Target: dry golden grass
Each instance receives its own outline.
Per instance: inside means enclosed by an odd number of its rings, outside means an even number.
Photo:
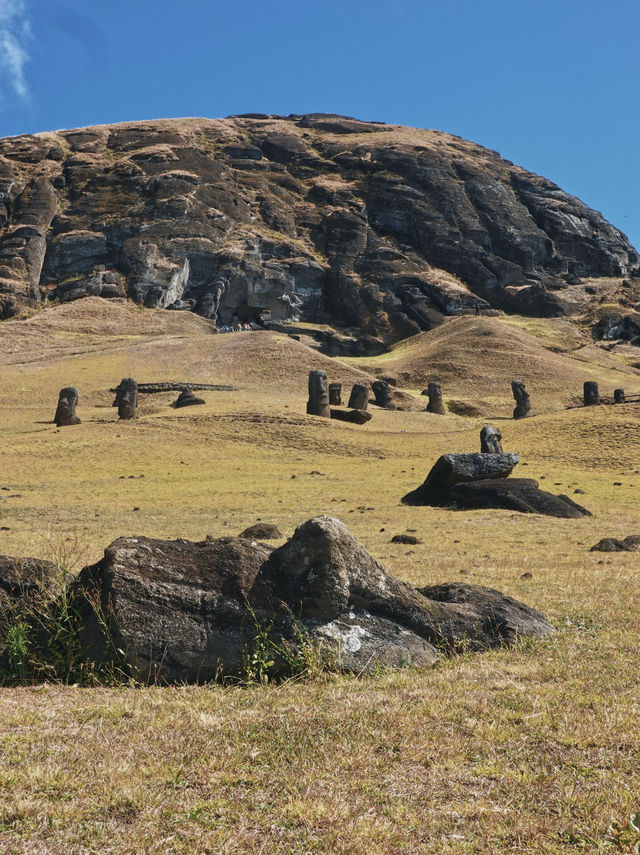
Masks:
[[[207,322],[182,313],[152,312],[91,299],[0,326],[3,365],[0,389],[0,428],[3,440],[0,513],[0,553],[56,558],[72,566],[97,558],[112,539],[123,534],[194,538],[237,533],[258,518],[277,524],[287,537],[301,521],[321,512],[340,517],[391,572],[417,585],[457,578],[498,588],[544,611],[559,629],[552,639],[513,650],[455,658],[425,672],[409,670],[360,679],[341,677],[278,686],[88,689],[48,685],[0,691],[0,851],[9,855],[192,853],[547,853],[632,851],[608,841],[608,826],[640,807],[638,553],[589,553],[598,538],[639,532],[640,405],[560,410],[586,379],[597,379],[606,393],[618,384],[631,390],[639,375],[610,353],[576,362],[573,353],[554,353],[560,322],[538,322],[527,329],[492,319],[460,319],[374,360],[331,360],[282,335],[268,333],[211,335]],[[439,453],[476,450],[482,419],[379,410],[363,428],[306,416],[306,373],[313,366],[348,384],[374,370],[408,376],[407,390],[417,394],[437,367],[456,360],[444,378],[445,398],[484,397],[503,418],[512,407],[508,380],[521,376],[530,388],[536,417],[520,422],[500,418],[504,447],[521,453],[520,474],[541,479],[541,486],[578,497],[595,516],[568,521],[501,511],[457,511],[402,506],[399,497],[418,484]],[[108,388],[129,374],[140,381],[169,380],[234,384],[239,392],[205,392],[206,406],[176,412],[168,406],[175,394],[143,396],[139,419],[118,424]],[[79,386],[81,426],[57,431],[51,423],[59,388],[68,383]],[[414,528],[424,542],[411,548],[390,543],[391,535]]]

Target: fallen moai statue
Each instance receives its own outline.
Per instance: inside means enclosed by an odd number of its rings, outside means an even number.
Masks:
[[[185,387],[173,405],[176,408],[182,408],[197,405],[202,405],[207,402],[203,399],[195,396],[189,387]]]
[[[80,418],[76,416],[75,410],[78,402],[79,394],[77,387],[66,387],[60,390],[57,408],[54,417],[54,422],[57,427],[77,425],[81,423]]]
[[[519,461],[518,455],[513,453],[480,453],[445,454],[437,460],[421,486],[402,497],[403,504],[447,507],[452,506],[467,509],[497,508],[568,518],[591,516],[590,512],[564,495],[557,496],[539,489],[538,482],[533,479],[508,478]]]
[[[321,515],[302,524],[285,544],[277,549],[242,538],[227,537],[195,543],[183,540],[165,541],[146,538],[119,538],[106,549],[103,560],[82,570],[72,588],[74,607],[80,616],[80,654],[95,662],[104,661],[114,649],[124,652],[120,665],[139,680],[204,682],[223,674],[241,674],[246,652],[255,641],[257,629],[266,627],[275,649],[295,650],[302,644],[312,644],[332,657],[336,667],[357,672],[373,670],[380,664],[396,668],[408,664],[426,666],[459,649],[481,650],[514,643],[520,637],[543,637],[554,631],[543,614],[497,591],[480,586],[449,583],[418,589],[388,574],[339,520]],[[104,634],[104,616],[109,615],[112,636],[108,645]]]
[[[363,410],[355,409],[348,411],[331,408],[330,412],[331,418],[342,421],[361,425],[371,420],[372,416],[370,412]]]

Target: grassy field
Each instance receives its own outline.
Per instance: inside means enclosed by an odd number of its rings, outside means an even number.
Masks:
[[[52,558],[73,571],[100,556],[105,546],[119,535],[200,538],[236,534],[257,520],[275,523],[288,538],[299,523],[320,512],[339,517],[389,571],[416,585],[457,579],[495,587],[543,611],[559,630],[551,639],[510,650],[456,657],[428,671],[408,670],[369,677],[326,676],[274,686],[81,688],[54,684],[0,689],[0,851],[9,855],[185,853],[506,853],[632,852],[640,837],[626,821],[640,807],[639,554],[588,552],[599,538],[640,533],[640,405],[564,410],[581,395],[582,381],[594,379],[609,397],[616,386],[640,393],[640,376],[627,351],[605,352],[564,322],[460,318],[374,359],[333,360],[279,333],[213,335],[203,318],[89,299],[0,325],[0,424],[1,438],[0,553]],[[568,521],[504,511],[456,511],[402,506],[399,497],[420,483],[436,458],[445,451],[479,451],[479,430],[488,420],[501,428],[505,450],[520,452],[518,475],[537,478],[543,488],[572,495],[593,512],[592,518]],[[342,383],[393,373],[416,398],[430,379],[442,382],[445,399],[475,406],[475,417],[380,411],[362,428],[305,415],[307,371],[317,366]],[[148,381],[228,383],[236,392],[205,392],[206,406],[180,411],[169,408],[177,393],[143,396],[137,421],[118,423],[110,391],[124,375]],[[60,387],[78,385],[82,425],[57,431],[51,423]],[[533,418],[514,423],[509,381],[523,378],[531,394]],[[389,543],[393,534],[414,530],[423,542],[410,547]]]

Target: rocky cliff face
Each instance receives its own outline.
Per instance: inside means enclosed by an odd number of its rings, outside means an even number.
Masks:
[[[325,321],[354,327],[391,341],[433,326],[444,316],[480,304],[509,311],[542,315],[568,313],[583,298],[578,277],[627,276],[637,273],[640,259],[625,237],[598,214],[551,183],[500,158],[497,153],[443,133],[384,125],[325,115],[277,117],[254,114],[219,120],[165,120],[0,139],[0,317],[12,316],[20,306],[52,298],[65,301],[88,295],[127,296],[148,307],[191,309],[222,324],[262,318]]]

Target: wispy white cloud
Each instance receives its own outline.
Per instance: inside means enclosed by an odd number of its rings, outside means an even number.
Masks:
[[[5,100],[8,95],[16,96],[23,100],[28,100],[30,94],[25,72],[25,67],[30,57],[28,50],[31,37],[31,28],[29,18],[29,11],[26,0],[0,0],[0,100]]]

